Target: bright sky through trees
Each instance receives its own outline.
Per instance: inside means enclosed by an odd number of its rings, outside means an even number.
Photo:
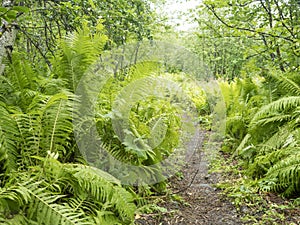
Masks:
[[[190,10],[195,9],[201,2],[201,0],[180,0],[182,1],[174,0],[167,0],[166,3],[166,7],[162,11],[168,15],[170,24],[175,25],[179,24],[178,25],[177,30],[184,31],[194,28],[198,25],[195,21],[192,21],[193,16],[191,16],[191,14]]]

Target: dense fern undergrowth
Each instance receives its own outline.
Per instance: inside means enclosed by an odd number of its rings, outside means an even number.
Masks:
[[[76,88],[85,73],[99,58],[108,41],[101,24],[94,28],[90,28],[84,23],[82,28],[60,41],[58,49],[51,60],[52,69],[39,65],[35,65],[26,59],[26,53],[15,51],[4,73],[0,79],[0,224],[58,224],[133,224],[136,212],[147,205],[146,196],[167,191],[167,180],[154,185],[135,186],[123,185],[114,175],[113,169],[109,174],[101,170],[98,166],[109,166],[109,158],[100,159],[93,166],[87,162],[76,143],[73,127],[74,117],[78,116],[74,110],[82,100],[82,96],[76,95]],[[230,81],[218,80],[226,104],[227,118],[226,136],[222,150],[239,158],[247,178],[261,191],[277,193],[289,198],[299,198],[300,188],[300,79],[296,71],[285,72],[279,71],[270,66],[254,76],[243,76]],[[112,112],[113,103],[122,89],[134,81],[148,76],[152,79],[168,78],[181,84],[190,100],[186,108],[195,108],[199,116],[207,116],[209,109],[203,90],[195,86],[186,75],[180,73],[174,74],[154,74],[159,63],[147,62],[127,68],[110,76],[98,96],[94,121],[101,138],[103,148],[118,160],[142,167],[155,164],[171,155],[175,149],[180,147],[182,124],[180,119],[181,109],[171,104],[171,99],[147,97],[141,101],[136,102],[129,115],[130,129],[123,132],[125,136],[123,143],[116,137],[111,119],[118,114]],[[152,130],[159,125],[166,137],[152,149],[145,140],[151,138]],[[82,122],[84,128],[86,118],[75,118]]]
[[[0,220],[1,224],[119,224],[130,224],[133,220],[137,205],[136,201],[137,197],[131,188],[122,187],[118,180],[105,172],[87,164],[81,156],[74,139],[72,122],[74,105],[78,104],[80,98],[74,94],[74,88],[85,71],[99,56],[107,40],[102,30],[103,26],[98,26],[93,31],[83,24],[83,28],[66,39],[61,41],[60,47],[52,61],[52,70],[40,70],[27,60],[25,53],[14,52],[12,62],[0,78],[1,99],[0,106],[0,168],[1,174],[0,193]]]
[[[108,40],[101,24],[94,28],[90,28],[87,24],[83,24],[81,29],[60,41],[58,49],[51,60],[52,68],[47,69],[41,65],[36,66],[26,59],[26,53],[15,51],[12,56],[12,63],[8,64],[4,73],[0,78],[0,182],[0,224],[61,224],[132,224],[137,210],[141,210],[147,203],[144,197],[159,192],[166,192],[167,181],[163,181],[154,185],[144,185],[138,186],[122,185],[118,179],[100,169],[105,165],[109,165],[109,158],[99,158],[93,165],[85,159],[76,143],[73,124],[74,117],[83,124],[82,129],[86,123],[85,118],[81,118],[74,109],[80,109],[81,96],[76,95],[76,88],[87,70],[98,60]],[[155,70],[157,63],[147,62],[141,65],[136,65],[114,74],[107,80],[103,90],[99,92],[96,107],[96,115],[94,120],[102,141],[102,147],[114,157],[121,161],[133,164],[141,167],[154,164],[169,156],[180,144],[182,123],[179,115],[182,109],[172,105],[170,99],[149,97],[142,101],[137,102],[129,114],[130,126],[123,143],[117,138],[112,126],[112,105],[122,88],[135,80],[148,76],[163,76],[159,74],[155,75]],[[170,77],[175,81],[181,81],[191,100],[189,104],[200,112],[207,108],[204,92],[195,86],[182,74],[172,74],[165,73],[165,78]],[[164,132],[165,138],[159,143],[154,143],[156,147],[152,150],[144,140],[150,137],[153,129],[159,126]],[[154,173],[159,173],[159,171],[148,171]]]
[[[230,83],[222,82],[220,84],[227,106],[227,138],[223,145],[223,151],[231,153],[240,158],[242,167],[245,171],[245,176],[252,181],[252,185],[256,186],[260,191],[267,192],[275,192],[280,194],[285,197],[294,198],[299,197],[300,189],[300,141],[299,130],[300,88],[300,82],[299,77],[296,72],[284,72],[276,70],[271,67],[264,70],[262,74],[249,78],[237,79]]]

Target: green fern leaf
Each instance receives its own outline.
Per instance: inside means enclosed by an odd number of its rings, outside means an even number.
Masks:
[[[300,96],[300,87],[297,83],[292,80],[288,78],[286,74],[284,75],[280,73],[282,72],[276,71],[272,71],[268,74],[274,81],[275,79],[276,84],[280,86],[291,95],[298,96]]]
[[[132,195],[120,186],[113,185],[112,183],[105,179],[105,177],[109,179],[114,181],[111,176],[103,172],[100,173],[106,175],[103,177],[99,177],[99,170],[92,167],[84,166],[76,166],[70,169],[73,171],[73,176],[78,180],[80,187],[91,195],[95,199],[100,202],[109,204],[113,206],[116,210],[121,220],[126,224],[130,223],[133,219],[136,208],[135,204],[133,202],[134,199]]]
[[[56,195],[52,192],[48,192],[45,188],[40,188],[35,183],[27,185],[27,187],[33,199],[29,206],[28,211],[28,218],[36,221],[40,224],[63,225],[93,225],[89,218],[85,216],[83,212],[75,209],[72,209],[69,205],[65,204],[59,204],[56,202],[64,196],[62,195]]]
[[[17,157],[19,154],[16,143],[19,141],[19,132],[16,124],[4,105],[0,103],[0,119],[1,117],[0,126],[0,165],[2,164],[3,167],[6,171],[8,173],[12,171],[17,169]]]
[[[274,114],[275,113],[281,112],[285,110],[294,109],[300,106],[300,97],[298,96],[290,96],[288,97],[284,97],[265,106],[260,109],[254,116],[250,124],[251,127],[255,126],[257,122],[261,119],[269,116]]]

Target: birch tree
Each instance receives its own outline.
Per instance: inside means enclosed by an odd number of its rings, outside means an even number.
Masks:
[[[3,58],[8,55],[9,58],[12,48],[16,34],[16,31],[14,27],[16,25],[13,23],[11,23],[4,18],[4,16],[8,14],[11,10],[7,8],[11,6],[13,4],[12,0],[3,0],[1,10],[3,12],[1,15],[1,25],[2,25],[0,29],[0,75],[1,75],[4,69]],[[11,15],[13,18],[13,11]]]

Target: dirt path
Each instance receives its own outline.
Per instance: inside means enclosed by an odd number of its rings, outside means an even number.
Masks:
[[[177,201],[168,200],[159,205],[168,209],[168,213],[162,213],[150,215],[144,215],[136,221],[136,224],[141,225],[186,225],[190,224],[195,225],[199,224],[212,225],[234,225],[245,224],[240,221],[239,216],[234,207],[227,199],[223,199],[220,194],[220,191],[216,189],[213,185],[217,183],[219,179],[218,174],[208,174],[208,165],[209,165],[206,154],[204,152],[202,147],[198,147],[194,154],[192,156],[188,164],[183,170],[183,180],[176,177],[172,178],[171,183],[171,190],[181,196],[184,200],[181,204]]]

